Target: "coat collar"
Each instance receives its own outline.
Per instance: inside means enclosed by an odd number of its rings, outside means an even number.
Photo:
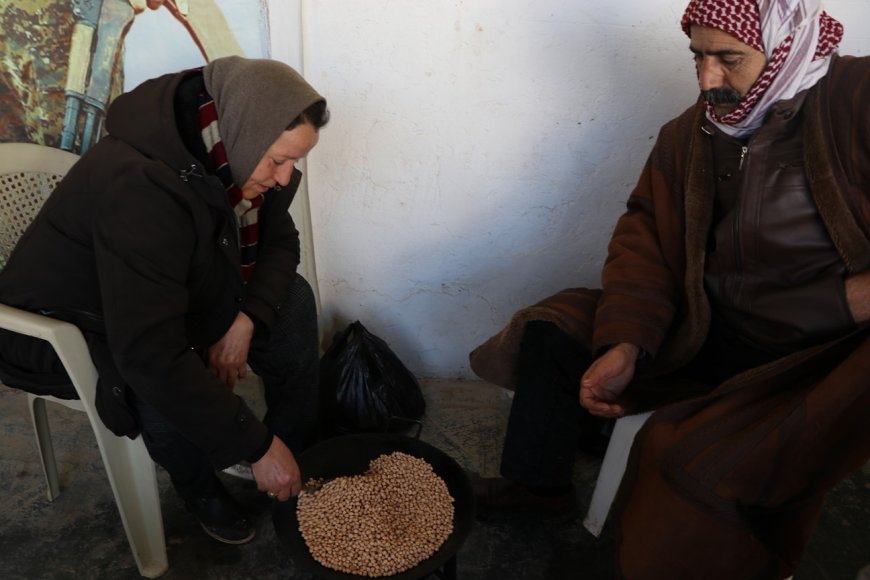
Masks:
[[[841,165],[830,137],[830,120],[822,106],[822,102],[829,102],[828,93],[830,89],[828,79],[824,78],[816,89],[810,92],[805,105],[806,109],[805,140],[805,164],[807,177],[821,217],[830,235],[835,246],[843,259],[850,274],[870,269],[870,242],[859,226],[838,182],[836,174]]]

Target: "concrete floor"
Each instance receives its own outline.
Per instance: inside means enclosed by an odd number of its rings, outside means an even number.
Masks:
[[[54,502],[47,501],[25,398],[20,392],[0,386],[0,450],[0,578],[5,580],[94,579],[119,580],[139,578],[91,432],[83,414],[52,404],[49,412],[63,491]],[[559,580],[567,578],[604,579],[612,577],[613,541],[606,526],[601,538],[595,538],[582,527],[580,520],[555,525],[529,517],[502,516],[485,520],[477,520],[458,557],[460,580]],[[251,510],[257,523],[257,538],[245,546],[227,546],[213,541],[203,533],[175,495],[164,471],[158,470],[170,569],[162,578],[169,580],[312,578],[296,569],[274,533],[268,502],[250,483],[222,475],[231,491]],[[502,437],[510,401],[507,391],[484,383],[448,381],[426,381],[422,385],[428,406],[421,438],[443,450],[470,472],[486,476],[497,475]],[[859,570],[870,561],[870,467],[866,467],[832,491],[813,540],[794,579],[799,580],[854,580]],[[582,506],[588,503],[601,462],[579,453],[574,479]],[[243,388],[256,391],[255,384]]]

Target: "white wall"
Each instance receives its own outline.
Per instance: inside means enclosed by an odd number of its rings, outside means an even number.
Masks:
[[[308,163],[315,250],[325,322],[339,325],[357,317],[391,343],[412,369],[423,375],[468,376],[467,352],[503,325],[514,310],[570,285],[597,285],[605,244],[660,124],[686,107],[695,98],[687,41],[675,24],[684,3],[540,1],[513,0],[466,2],[359,2],[349,1],[305,2],[306,76],[328,97],[334,118]]]
[[[298,67],[329,102],[333,117],[307,163],[314,255],[326,337],[356,318],[388,342],[411,369],[423,376],[470,377],[466,354],[506,322],[515,310],[568,286],[597,286],[608,237],[662,124],[691,104],[697,95],[687,41],[677,24],[688,0],[269,0],[272,55]],[[828,0],[824,6],[847,26],[842,53],[867,54],[870,49],[870,0]]]

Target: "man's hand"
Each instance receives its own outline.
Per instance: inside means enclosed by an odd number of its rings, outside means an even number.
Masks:
[[[870,272],[863,272],[846,278],[845,283],[846,299],[853,317],[856,323],[861,323],[870,320]]]
[[[302,487],[300,470],[292,453],[277,436],[273,436],[272,444],[266,454],[258,461],[252,464],[252,471],[259,490],[272,494],[278,494],[273,497],[281,502],[286,501],[291,497],[299,494]]]
[[[237,379],[241,379],[246,376],[248,352],[254,329],[254,325],[251,319],[241,311],[230,328],[222,338],[208,349],[208,360],[209,368],[215,372],[219,379],[232,389],[235,385]]]
[[[580,404],[587,409],[594,415],[604,417],[620,417],[626,412],[623,407],[615,402],[633,377],[637,358],[639,354],[639,347],[628,343],[621,343],[611,348],[595,361],[590,366],[581,379],[580,396]]]

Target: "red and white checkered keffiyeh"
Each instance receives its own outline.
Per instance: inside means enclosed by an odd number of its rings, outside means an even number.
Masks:
[[[692,0],[687,8],[681,21],[684,32],[689,35],[692,24],[720,30],[764,53],[767,58],[766,67],[737,107],[722,117],[717,116],[711,106],[707,105],[707,117],[728,134],[739,137],[751,135],[760,127],[770,106],[778,101],[787,99],[812,86],[827,73],[830,61],[843,35],[843,26],[820,9],[820,0]]]

